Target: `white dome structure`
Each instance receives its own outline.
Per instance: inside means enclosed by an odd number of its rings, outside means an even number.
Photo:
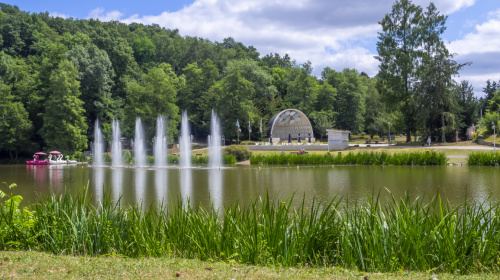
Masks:
[[[307,141],[309,134],[313,139],[313,129],[311,124],[309,120],[305,114],[299,110],[295,109],[286,109],[273,116],[267,124],[267,133],[275,142],[279,137],[280,141],[288,141],[289,135],[294,140],[298,139],[299,135],[302,141]]]

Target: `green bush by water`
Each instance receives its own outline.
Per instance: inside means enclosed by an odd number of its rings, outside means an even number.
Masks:
[[[492,152],[476,152],[478,153],[474,153],[470,154],[467,160],[467,164],[469,165],[486,166],[499,166],[500,164],[500,154],[495,154]]]
[[[412,271],[481,272],[498,272],[500,261],[500,207],[498,203],[470,204],[466,202],[456,207],[452,207],[438,196],[428,199],[426,204],[422,199],[411,200],[407,197],[382,203],[376,196],[368,197],[365,203],[344,208],[340,198],[334,198],[330,203],[324,204],[316,202],[306,205],[304,201],[294,208],[293,197],[283,201],[273,201],[266,195],[247,206],[237,204],[218,210],[213,207],[209,209],[180,202],[168,208],[142,210],[142,207],[122,207],[105,196],[103,202],[97,206],[92,205],[88,194],[85,190],[74,197],[68,194],[60,196],[53,195],[21,211],[17,209],[19,204],[11,199],[3,202],[0,208],[0,250],[18,249],[47,251],[59,254],[84,255],[120,255],[132,257],[159,256],[171,256],[267,265],[282,265],[286,266],[305,265],[317,266],[330,265],[376,272]]]
[[[237,160],[238,161],[243,161],[248,160],[251,156],[252,154],[248,147],[243,145],[231,145],[223,149],[223,153],[225,156],[230,155],[234,156]]]
[[[442,153],[433,152],[415,152],[390,154],[385,152],[377,152],[349,153],[345,155],[339,153],[336,155],[328,154],[284,154],[262,155],[255,155],[250,158],[250,164],[288,164],[292,165],[307,164],[347,164],[370,165],[442,165],[446,164],[447,160],[446,156]]]

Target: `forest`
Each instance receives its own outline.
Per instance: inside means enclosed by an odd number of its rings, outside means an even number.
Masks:
[[[470,63],[458,64],[441,37],[446,28],[446,17],[439,12],[432,3],[427,7],[418,6],[407,0],[397,0],[380,23],[382,30],[378,36],[377,48],[380,65],[379,73],[371,78],[360,69],[334,70],[335,65],[322,69],[320,78],[312,75],[313,65],[308,61],[300,64],[287,54],[261,54],[252,46],[246,46],[230,37],[220,42],[180,34],[178,29],[165,29],[158,25],[126,24],[115,21],[107,22],[91,19],[85,20],[50,16],[48,12],[32,13],[21,11],[18,7],[0,3],[0,157],[15,161],[20,156],[30,156],[34,151],[56,149],[68,154],[89,149],[89,143],[93,140],[94,122],[99,119],[106,141],[110,140],[112,119],[121,120],[123,136],[132,139],[136,116],[142,119],[147,139],[153,139],[156,117],[163,114],[168,121],[169,143],[177,142],[181,111],[187,110],[195,139],[204,140],[209,132],[211,111],[215,110],[221,119],[225,138],[234,141],[237,131],[235,124],[238,119],[244,129],[250,119],[252,130],[242,129],[241,138],[260,141],[259,125],[262,118],[264,125],[275,113],[288,108],[300,109],[310,118],[316,138],[323,138],[329,128],[349,130],[356,135],[387,135],[390,121],[391,133],[405,134],[410,142],[413,136],[432,137],[434,141],[452,141],[458,131],[459,137],[464,137],[466,128],[479,122],[481,109],[483,124],[500,121],[500,81],[487,80],[483,89],[484,98],[477,99],[469,82],[455,80],[461,70]]]

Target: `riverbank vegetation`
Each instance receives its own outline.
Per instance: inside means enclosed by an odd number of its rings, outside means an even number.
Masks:
[[[336,156],[330,153],[322,154],[264,154],[253,155],[250,159],[250,164],[286,164],[290,165],[305,164],[318,164],[329,165],[333,164],[352,165],[358,164],[359,165],[446,165],[447,159],[444,153],[440,153],[433,151],[428,151],[426,152],[389,153],[385,152],[365,152],[351,153],[344,154],[338,152]]]
[[[500,166],[500,154],[498,154],[491,152],[477,152],[469,155],[467,162],[468,165],[489,166]]]
[[[412,200],[408,197],[381,202],[376,195],[367,197],[366,201],[348,205],[339,196],[326,203],[315,201],[306,205],[304,200],[297,205],[292,197],[284,201],[273,201],[267,194],[248,205],[235,204],[219,209],[193,206],[188,202],[180,202],[169,207],[151,208],[144,210],[139,206],[123,207],[106,197],[98,206],[94,206],[84,189],[77,196],[65,195],[44,197],[36,203],[19,210],[20,197],[1,193],[6,199],[0,209],[0,250],[31,250],[79,256],[93,256],[116,255],[136,258],[145,257],[173,257],[269,266],[309,266],[313,267],[334,266],[371,272],[426,271],[460,273],[497,272],[499,268],[500,226],[500,204],[487,200],[481,204],[465,202],[457,206],[452,206],[437,196],[424,199],[420,198]]]

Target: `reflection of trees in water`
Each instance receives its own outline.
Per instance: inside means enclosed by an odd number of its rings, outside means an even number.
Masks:
[[[49,169],[49,174],[50,190],[54,193],[60,193],[62,192],[64,169],[67,169],[68,166],[64,165],[48,165]]]

